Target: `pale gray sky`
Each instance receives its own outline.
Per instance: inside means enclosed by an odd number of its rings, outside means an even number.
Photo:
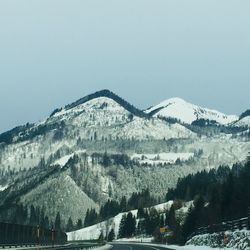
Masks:
[[[177,96],[199,105],[219,110],[228,114],[234,113],[238,114],[250,107],[249,95],[250,91],[250,0],[244,0],[129,0],[33,0],[0,0],[0,132],[25,123],[41,120],[48,115],[56,108],[72,102],[81,97],[104,88],[108,88],[138,107],[143,108],[156,104],[165,99]]]

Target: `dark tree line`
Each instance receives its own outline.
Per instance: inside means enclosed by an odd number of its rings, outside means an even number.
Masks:
[[[65,232],[68,232],[76,230],[83,228],[83,224],[81,219],[78,219],[76,223],[77,224],[74,224],[71,217],[69,217],[65,230],[67,231]]]
[[[173,239],[174,243],[185,243],[188,236],[198,228],[203,226],[207,226],[220,223],[224,221],[229,221],[247,216],[247,212],[250,205],[250,161],[249,157],[245,164],[241,165],[241,164],[234,165],[232,169],[225,167],[220,167],[217,171],[212,169],[209,173],[204,172],[194,175],[190,175],[179,181],[176,188],[169,191],[166,198],[171,199],[194,200],[194,207],[190,209],[183,226],[178,225],[177,220],[175,226],[179,230],[174,230]]]
[[[133,159],[132,161],[129,156],[125,154],[108,154],[106,151],[104,154],[100,153],[94,153],[91,155],[92,159],[92,162],[96,164],[100,164],[106,167],[113,165],[129,166],[131,166],[135,163]]]
[[[60,213],[57,213],[57,215],[54,221],[49,220],[44,207],[35,207],[34,205],[28,206],[26,206],[22,204],[16,204],[12,206],[12,207],[5,211],[1,211],[0,220],[9,223],[24,225],[36,226],[39,225],[40,227],[49,229],[53,226],[57,228],[58,230],[62,229],[61,224]]]
[[[154,235],[156,238],[159,237],[159,228],[164,226],[166,224],[165,222],[164,215],[159,213],[155,208],[139,208],[137,214],[137,218],[130,212],[124,214],[122,217],[119,227],[119,233],[118,237],[121,238],[128,238],[136,235],[139,236],[147,235],[150,236]],[[138,219],[138,223],[136,223],[136,219]]]
[[[133,193],[129,199],[125,198],[127,197],[122,197],[121,201],[120,202],[113,200],[108,200],[105,204],[101,206],[99,214],[94,210],[96,209],[88,209],[86,215],[84,222],[84,226],[90,226],[97,223],[108,219],[117,215],[118,213],[125,212],[135,209],[140,209],[154,205],[157,203],[156,199],[152,197],[148,189],[145,190],[140,192]]]
[[[131,237],[135,234],[136,228],[136,219],[130,211],[128,214],[124,214],[122,217],[119,227],[119,238],[127,238]]]

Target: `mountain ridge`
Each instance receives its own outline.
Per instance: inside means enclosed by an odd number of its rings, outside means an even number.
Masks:
[[[85,103],[91,100],[101,97],[106,97],[111,99],[115,101],[120,105],[133,114],[139,117],[148,117],[148,115],[141,110],[135,107],[125,100],[116,94],[111,91],[107,89],[103,89],[92,94],[90,94],[82,98],[81,98],[74,102],[65,106],[64,109],[67,110],[71,109],[75,107]],[[60,109],[56,109],[51,113],[50,117],[54,115],[62,110],[62,108]]]
[[[80,208],[74,213],[74,207],[70,208],[71,213],[66,214],[69,209],[66,205],[73,204],[71,198],[85,200],[92,207],[98,207],[109,199],[119,200],[123,197],[148,188],[162,200],[167,189],[174,187],[180,177],[202,170],[214,168],[223,164],[232,164],[244,160],[249,150],[250,138],[248,131],[235,130],[228,127],[227,133],[223,130],[223,126],[212,125],[208,126],[189,125],[178,121],[172,122],[144,113],[108,90],[104,90],[95,93],[70,104],[59,110],[42,122],[18,127],[0,136],[0,160],[0,190],[0,196],[3,206],[11,206],[23,200],[24,205],[35,203],[37,195],[40,195],[39,202],[35,206],[42,207],[53,201],[53,205],[46,213],[53,219],[57,211],[61,209],[65,220],[70,216],[75,220],[84,216]],[[58,185],[57,177],[62,179],[63,185],[57,190],[60,200],[56,200],[50,191],[50,187]],[[0,210],[0,217],[5,218],[5,214]],[[70,187],[71,194],[64,196]],[[74,191],[78,191],[78,196],[74,195]],[[43,198],[40,194],[45,194]]]
[[[248,121],[240,123],[237,123],[237,121],[242,119],[249,115],[249,110],[245,111],[238,117],[234,115],[226,115],[216,110],[204,108],[187,102],[181,98],[177,97],[171,98],[164,101],[160,103],[145,110],[141,110],[137,108],[116,94],[111,91],[107,89],[104,89],[88,95],[75,101],[70,104],[64,106],[64,108],[58,108],[53,111],[47,119],[46,121],[38,123],[28,123],[25,125],[18,126],[14,128],[0,134],[0,143],[11,143],[16,136],[17,138],[20,134],[25,140],[25,135],[30,133],[36,135],[42,133],[44,129],[44,125],[46,124],[46,128],[54,129],[55,125],[45,123],[59,114],[63,111],[69,112],[78,106],[86,103],[92,100],[104,97],[108,98],[114,101],[119,105],[132,114],[138,117],[143,118],[149,119],[153,117],[166,118],[172,118],[176,120],[176,122],[183,122],[189,124],[196,120],[201,118],[207,120],[213,121],[214,120],[218,123],[223,125],[242,126],[249,125]],[[176,102],[180,107],[176,109],[176,108],[169,113],[165,110],[174,106]],[[204,113],[210,112],[208,116]],[[220,119],[225,120],[221,123]]]
[[[188,102],[179,97],[175,97],[163,101],[156,105],[144,111],[150,115],[160,117],[169,118],[168,117],[177,119],[182,122],[190,124],[194,121],[200,119],[206,119],[211,121],[215,121],[220,124],[225,125],[229,124],[237,120],[239,118],[235,115],[227,115],[218,111],[213,109],[205,108],[199,106]]]

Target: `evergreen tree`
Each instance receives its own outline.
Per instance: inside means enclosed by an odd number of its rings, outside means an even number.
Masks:
[[[135,234],[136,226],[136,220],[132,213],[130,211],[127,215],[125,223],[125,236],[127,237],[131,237]]]
[[[146,214],[145,219],[145,224],[146,234],[151,235],[152,235],[156,228],[158,228],[160,224],[160,218],[159,214],[155,208],[151,208],[149,211],[149,214]]]
[[[41,228],[45,228],[45,209],[44,206],[41,210],[40,217],[40,224]]]
[[[136,230],[136,235],[142,235],[146,233],[145,226],[145,219],[140,219],[138,222]]]
[[[106,151],[103,156],[103,158],[102,163],[104,167],[106,167],[110,166],[111,162],[110,158],[107,153]]]
[[[110,242],[112,242],[115,238],[114,228],[113,230],[112,228],[108,235],[108,239],[106,239]]]
[[[36,226],[37,222],[36,213],[35,209],[33,205],[31,205],[30,210],[30,215],[29,224],[33,226]]]
[[[60,231],[61,229],[61,219],[60,212],[58,212],[56,216],[55,223],[54,222],[55,228],[55,230]]]
[[[78,219],[76,227],[77,229],[81,229],[83,227],[82,222],[82,220],[80,219]]]
[[[101,232],[99,238],[98,237],[98,242],[102,243],[104,240],[103,232]]]
[[[144,218],[145,217],[144,208],[140,207],[139,206],[137,214],[137,218]]]
[[[66,227],[66,231],[69,232],[73,230],[74,230],[73,222],[71,218],[72,217],[69,217]]]
[[[119,225],[119,230],[118,237],[120,238],[124,238],[126,235],[126,230],[125,226],[126,228],[125,222],[126,224],[126,214],[123,214],[122,218]]]
[[[182,234],[185,241],[186,241],[187,237],[199,227],[203,224],[202,223],[201,221],[203,216],[202,215],[202,211],[204,207],[204,201],[202,197],[200,196],[195,200],[194,204],[194,208],[192,208],[190,209],[183,226],[182,231],[183,232]]]
[[[84,227],[86,227],[90,225],[90,217],[89,219],[90,215],[90,212],[88,208],[85,216],[84,225]]]
[[[47,216],[45,216],[44,223],[44,228],[45,228],[49,229],[50,227],[50,225],[49,220]]]
[[[123,196],[120,203],[120,212],[126,212],[127,210],[127,200],[125,196]]]

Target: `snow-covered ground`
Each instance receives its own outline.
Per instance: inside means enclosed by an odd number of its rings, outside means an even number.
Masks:
[[[107,250],[112,248],[112,245],[107,244],[106,245],[99,247],[93,249],[97,250]]]
[[[65,165],[69,160],[69,159],[73,157],[74,154],[72,152],[72,154],[64,156],[54,162],[54,165],[60,165],[61,167],[65,166]]]
[[[169,249],[178,250],[222,250],[222,248],[214,248],[207,246],[202,246],[188,245],[184,246],[170,245],[154,244],[150,244],[148,245],[155,246],[159,246],[164,247]],[[235,248],[227,248],[227,250],[235,250]]]
[[[248,230],[237,230],[235,231],[229,231],[217,233],[209,234],[197,235],[190,239],[187,243],[187,245],[206,246],[222,248],[230,248],[243,250],[250,249],[250,231]]]
[[[110,230],[114,228],[115,236],[117,237],[119,229],[120,222],[123,215],[124,214],[129,213],[127,212],[125,213],[120,213],[116,216],[108,220],[76,231],[70,232],[67,233],[68,239],[69,241],[78,240],[89,240],[98,239],[101,233],[103,233],[103,235],[107,235]],[[159,213],[163,213],[171,208],[173,201],[169,201],[165,203],[164,203],[154,206],[154,207]],[[183,218],[182,212],[186,213],[187,209],[192,205],[192,202],[188,202],[183,204],[183,211],[180,209],[178,212],[178,216],[182,216]],[[133,211],[129,211],[135,216],[137,215],[137,210],[131,210]],[[136,241],[140,241],[141,238],[137,238],[138,240]]]
[[[67,233],[68,239],[68,241],[83,240],[91,240],[98,239],[101,233],[104,235],[107,235],[111,229],[115,229],[114,230],[116,236],[118,235],[119,225],[121,220],[124,213],[119,213],[118,215],[110,219],[94,225],[75,231]],[[132,213],[135,217],[137,214],[137,210],[131,210]]]
[[[143,240],[142,243],[138,243],[135,241],[137,240],[133,241],[133,244],[139,245],[142,244],[146,246],[156,247],[167,248],[165,249],[180,250],[222,250],[222,248],[214,248],[207,246],[203,246],[187,245],[183,246],[171,245],[162,244],[146,243],[148,242]],[[131,243],[131,240],[126,242],[124,241],[119,241],[119,245],[121,242],[122,244]],[[228,250],[234,250],[237,248],[233,248],[234,247],[230,248],[225,248]],[[118,244],[118,241],[117,242]]]

